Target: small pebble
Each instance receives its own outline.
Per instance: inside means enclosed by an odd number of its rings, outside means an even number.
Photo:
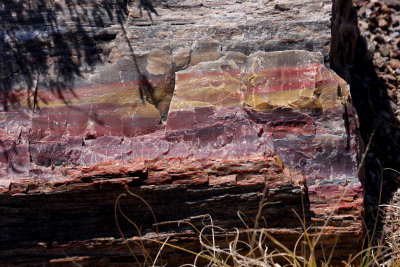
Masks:
[[[390,82],[396,82],[397,80],[395,76],[390,74],[386,74],[384,77],[384,79]]]
[[[386,46],[382,45],[379,49],[379,51],[383,57],[389,57],[390,55],[390,48],[389,50]]]
[[[362,6],[359,10],[359,14],[364,15],[365,15],[366,10],[366,6]]]
[[[378,20],[378,26],[382,29],[386,29],[389,25],[388,21],[385,19],[382,18]]]
[[[391,100],[393,98],[396,97],[398,96],[393,94],[393,90],[389,89],[390,90],[387,90],[388,95]]]
[[[366,9],[371,9],[375,7],[375,4],[373,2],[369,2],[370,3],[367,3],[366,7],[368,8]]]
[[[383,69],[385,66],[385,60],[380,57],[377,57],[376,54],[378,53],[375,53],[374,58],[374,65],[380,69]]]
[[[385,0],[385,3],[389,6],[398,10],[399,8],[400,10],[400,1],[398,0]]]
[[[376,45],[368,40],[367,41],[367,48],[369,55],[368,54],[369,58],[372,58],[374,54],[376,49]]]
[[[400,39],[398,39],[395,43],[395,44],[399,49],[400,47]]]
[[[391,50],[390,54],[390,58],[395,59],[400,58],[400,50]]]
[[[364,30],[368,29],[368,23],[364,21],[360,20],[359,23],[359,27],[363,29]]]
[[[400,69],[400,60],[395,59],[391,59],[389,62],[389,63],[393,70],[398,69]]]
[[[381,11],[384,13],[391,13],[391,8],[386,5],[384,5],[381,7]]]

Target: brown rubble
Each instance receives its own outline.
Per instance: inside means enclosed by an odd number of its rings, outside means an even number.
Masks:
[[[358,22],[367,22],[371,27],[360,27],[361,34],[369,45],[369,57],[373,59],[371,70],[367,75],[370,86],[359,86],[364,90],[368,91],[374,101],[370,102],[373,109],[368,113],[372,114],[364,122],[362,113],[367,113],[367,109],[358,109],[361,126],[368,130],[364,131],[370,135],[372,131],[370,128],[375,127],[375,136],[371,143],[371,149],[366,160],[367,171],[366,200],[367,222],[370,221],[371,229],[375,226],[377,243],[382,240],[382,234],[391,254],[389,258],[395,259],[398,253],[390,249],[397,247],[398,225],[394,218],[398,217],[399,198],[398,189],[399,167],[400,159],[399,155],[400,141],[399,125],[400,111],[400,63],[400,1],[383,0],[385,1],[355,1],[358,14]],[[390,24],[385,28],[377,27],[375,22],[384,16]],[[383,212],[379,216],[376,224],[378,209]]]

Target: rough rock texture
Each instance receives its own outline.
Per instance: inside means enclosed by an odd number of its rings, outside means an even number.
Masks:
[[[219,117],[225,123],[212,131],[221,146],[230,152],[227,157],[241,157],[242,153],[248,154],[273,153],[279,156],[285,166],[299,171],[307,177],[307,183],[311,193],[317,187],[316,194],[326,194],[322,188],[328,184],[360,186],[356,173],[357,163],[357,144],[356,133],[357,123],[353,108],[349,104],[350,92],[344,81],[323,66],[320,55],[301,51],[267,53],[257,52],[247,57],[242,54],[231,53],[217,61],[202,63],[176,74],[176,86],[167,121],[167,129],[184,131],[188,134],[194,133],[194,141],[201,143],[202,139],[196,136],[199,126],[212,122]],[[223,129],[236,124],[227,116],[232,116],[228,110],[234,109],[234,118],[247,117],[257,126],[252,132],[248,125],[241,125],[240,131],[229,133]],[[239,132],[247,133],[245,141],[240,140]],[[334,121],[345,115],[346,123],[342,120]],[[211,149],[212,153],[218,153],[218,149]],[[203,153],[193,154],[197,157]]]
[[[147,1],[140,7],[121,1],[98,2],[42,1],[27,3],[12,1],[0,5],[1,23],[5,30],[1,34],[1,70],[2,110],[0,116],[0,209],[4,215],[0,221],[0,262],[16,264],[64,264],[74,261],[89,264],[129,263],[133,261],[117,229],[114,218],[114,201],[127,188],[147,201],[153,208],[157,222],[143,203],[134,197],[122,203],[122,207],[140,228],[142,235],[156,237],[156,232],[187,248],[198,249],[195,230],[177,223],[183,220],[201,227],[202,218],[210,214],[216,224],[233,233],[235,227],[245,230],[236,213],[241,210],[249,218],[255,218],[266,187],[266,205],[262,212],[268,231],[291,248],[302,233],[300,221],[293,211],[302,214],[313,231],[322,231],[322,246],[330,251],[339,235],[333,257],[336,262],[358,252],[362,239],[361,217],[363,200],[362,186],[358,178],[358,123],[347,84],[324,65],[330,46],[330,19],[331,5],[329,1],[310,1],[306,4],[295,1],[186,1]],[[125,236],[138,240],[139,233],[117,212]],[[174,251],[166,258],[171,266],[186,262],[185,253]],[[146,240],[146,245],[156,254],[158,246]],[[142,261],[143,251],[135,246],[134,250]]]
[[[400,110],[399,106],[400,94],[398,91],[400,80],[400,2],[396,1],[359,1],[355,6],[358,12],[359,26],[361,33],[366,39],[368,46],[368,53],[374,64],[378,76],[384,81],[387,88],[387,93],[390,98],[393,111],[396,118],[400,120]]]
[[[398,186],[400,157],[398,152],[400,148],[400,135],[399,126],[400,110],[399,105],[400,63],[400,1],[383,0],[385,1],[355,1],[355,10],[357,11],[358,23],[362,40],[365,42],[365,48],[362,50],[368,60],[369,73],[365,74],[365,60],[361,63],[363,67],[358,69],[359,77],[365,75],[369,77],[368,83],[353,84],[351,88],[358,88],[367,92],[370,97],[364,100],[364,104],[358,110],[360,117],[361,127],[365,129],[364,138],[368,138],[372,131],[375,131],[366,163],[368,167],[367,172],[366,197],[367,219],[373,228],[376,216],[378,205],[383,204],[381,208],[382,213],[379,217],[376,239],[380,242],[381,238],[380,233],[384,234],[385,240],[390,247],[389,251],[393,253],[392,259],[394,260],[398,254],[396,250],[398,246],[398,220],[399,204],[399,191]]]
[[[365,158],[365,193],[366,223],[370,230],[375,229],[375,237],[377,242],[381,241],[381,233],[386,234],[386,239],[391,243],[396,235],[397,223],[390,219],[397,216],[398,206],[398,186],[400,157],[398,152],[400,148],[400,134],[397,117],[398,108],[395,104],[395,96],[398,86],[396,70],[390,65],[390,60],[396,60],[398,48],[396,45],[398,40],[398,15],[399,7],[396,1],[354,1],[355,8],[352,7],[352,1],[334,1],[334,7],[337,11],[333,29],[338,29],[334,35],[331,56],[331,67],[342,77],[350,83],[351,91],[360,121],[360,130],[363,142],[369,148]],[[386,208],[385,212],[377,217],[379,206],[383,204],[393,205],[395,208]]]

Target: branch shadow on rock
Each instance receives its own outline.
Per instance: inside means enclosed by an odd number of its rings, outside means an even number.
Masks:
[[[106,43],[116,38],[120,30],[111,28],[112,25],[119,25],[123,28],[129,14],[129,9],[134,2],[133,0],[105,0],[101,1],[91,0],[80,1],[76,0],[65,0],[61,1],[51,0],[21,1],[17,0],[12,0],[0,2],[0,91],[1,111],[7,111],[21,106],[21,95],[25,96],[28,107],[32,110],[40,108],[39,102],[47,103],[40,92],[48,91],[68,106],[68,97],[78,98],[78,94],[74,88],[74,82],[86,73],[90,73],[96,65],[105,61],[104,54],[104,47]],[[151,2],[140,0],[139,8],[158,15]],[[138,65],[134,66],[138,72]]]

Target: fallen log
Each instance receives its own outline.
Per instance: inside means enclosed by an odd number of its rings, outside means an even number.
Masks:
[[[236,228],[244,238],[252,228],[262,229],[292,250],[306,227],[311,236],[321,236],[315,251],[318,261],[333,250],[332,262],[339,262],[359,252],[363,236],[362,221],[363,189],[358,177],[359,152],[358,121],[352,104],[348,85],[324,64],[328,54],[330,34],[330,1],[312,1],[306,4],[291,1],[246,3],[226,1],[173,1],[153,3],[160,16],[138,17],[139,9],[131,8],[120,14],[121,6],[100,6],[104,12],[96,13],[96,0],[81,5],[59,1],[58,5],[45,7],[60,23],[59,30],[48,35],[14,35],[26,50],[18,46],[16,40],[7,42],[6,49],[19,48],[25,64],[30,58],[31,43],[53,52],[45,55],[46,61],[33,66],[32,73],[25,73],[19,61],[15,61],[17,71],[2,75],[13,82],[2,97],[4,105],[1,115],[0,194],[1,228],[0,259],[1,264],[37,265],[44,264],[59,265],[76,263],[90,265],[130,264],[136,260],[144,263],[149,255],[154,259],[161,245],[153,240],[165,240],[196,252],[201,250],[197,231],[210,224],[226,229],[228,237],[234,237]],[[162,261],[172,266],[192,261],[194,256],[169,247],[163,250]],[[2,23],[7,22],[14,31],[25,29],[27,21],[38,19],[33,16],[10,25],[13,17],[3,16]],[[45,10],[33,4],[30,8],[39,16]],[[278,247],[271,239],[264,242],[272,249]],[[39,20],[38,24],[54,25],[54,21]],[[222,247],[227,237],[216,236]],[[66,83],[54,83],[55,79],[71,79]],[[11,7],[18,13],[22,7],[16,3]],[[29,89],[35,83],[35,92]],[[49,72],[41,73],[45,66]]]

